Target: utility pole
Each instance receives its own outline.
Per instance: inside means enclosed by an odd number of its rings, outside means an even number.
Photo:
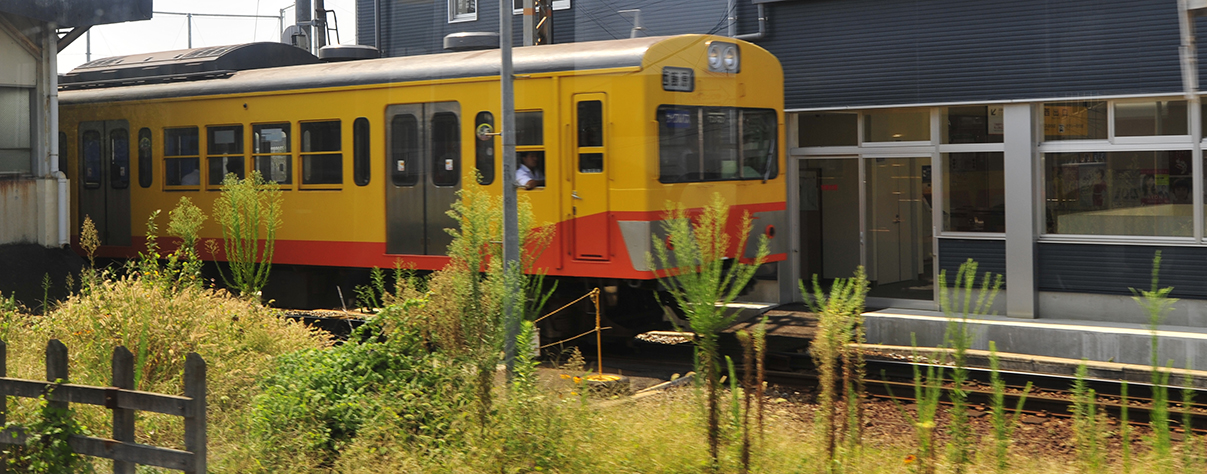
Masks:
[[[1198,94],[1199,80],[1194,18],[1207,13],[1207,0],[1178,0],[1181,39],[1180,54],[1180,62],[1185,96],[1190,114],[1190,131],[1192,146],[1192,163],[1202,163],[1202,122],[1201,99]],[[1192,214],[1194,233],[1197,240],[1203,238],[1203,192],[1193,193],[1192,205],[1194,210]],[[1201,190],[1204,185],[1203,171],[1192,174],[1192,189]]]
[[[517,306],[519,286],[517,281],[521,275],[517,201],[517,193],[514,185],[515,167],[515,113],[512,53],[512,0],[499,0],[500,12],[501,90],[501,115],[500,126],[502,134],[502,176],[500,180],[503,190],[503,267],[505,287],[503,307],[503,315],[505,331],[504,358],[509,378],[514,374],[517,338],[520,327],[520,317]],[[525,0],[525,5],[531,5],[532,0]]]

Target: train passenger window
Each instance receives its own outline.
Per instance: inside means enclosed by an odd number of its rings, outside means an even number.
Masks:
[[[484,111],[477,114],[475,120],[476,139],[475,144],[475,161],[477,173],[477,180],[480,185],[488,185],[494,182],[495,174],[495,143],[494,136],[490,134],[494,132],[493,116],[490,112]],[[519,134],[517,129],[517,140]],[[521,114],[517,113],[517,117]]]
[[[71,177],[68,173],[68,150],[69,145],[66,132],[59,131],[58,164],[58,169],[63,173],[65,177]]]
[[[243,127],[239,125],[229,126],[207,127],[207,145],[208,185],[220,185],[227,174],[232,174],[242,180],[245,176],[245,168],[243,152]]]
[[[200,184],[199,141],[199,132],[197,126],[187,128],[172,128],[164,130],[164,161],[165,185],[174,186],[195,186]]]
[[[335,121],[313,122],[300,124],[300,131],[302,139],[302,184],[314,185],[319,184],[342,184],[341,121]]]
[[[357,186],[365,186],[369,184],[371,176],[370,171],[370,159],[369,122],[367,118],[362,117],[355,120],[353,126],[353,149],[354,181]]]
[[[770,110],[755,111],[749,110],[743,110],[741,131],[742,137],[742,165],[741,178],[746,179],[769,179],[778,175],[778,169],[777,121],[775,112]]]
[[[543,111],[526,111],[524,112],[516,112],[516,135],[515,137],[517,146],[538,146],[543,145]]]
[[[152,183],[152,142],[150,129],[145,127],[140,129],[138,135],[139,139],[138,146],[138,165],[139,173],[138,180],[141,187],[146,188],[150,187]]]
[[[111,157],[110,164],[110,181],[112,189],[126,189],[129,185],[130,165],[129,132],[125,129],[117,129],[110,131],[109,136]]]
[[[82,170],[83,182],[86,188],[96,188],[100,186],[101,180],[101,160],[102,156],[101,145],[101,136],[99,132],[90,130],[83,133],[82,141]]]
[[[432,166],[431,171],[432,183],[437,186],[454,186],[458,184],[460,175],[460,138],[457,114],[450,112],[441,112],[433,115],[431,125],[431,148]]]
[[[291,127],[290,123],[278,123],[270,124],[253,125],[253,157],[255,169],[259,172],[265,181],[275,182],[282,185],[291,185],[293,175],[290,137]]]
[[[417,184],[419,173],[417,168],[421,145],[418,140],[418,122],[414,115],[406,114],[392,117],[390,128],[390,160],[391,180],[395,186],[413,186]]]

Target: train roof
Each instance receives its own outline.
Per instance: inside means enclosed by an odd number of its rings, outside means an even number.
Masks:
[[[216,51],[208,56],[215,72],[204,80],[163,83],[149,83],[77,90],[68,87],[59,95],[62,104],[141,100],[308,89],[489,76],[499,76],[501,59],[499,50],[489,50],[387,58],[354,61],[236,70],[224,70],[220,67],[221,55],[242,51],[265,51],[265,48],[248,48],[268,43],[229,46],[229,52]],[[513,68],[516,75],[564,71],[632,67],[640,67],[648,49],[669,37],[647,37],[642,38],[522,47],[513,49]],[[120,57],[122,61],[152,57],[170,58],[179,55],[181,51],[167,53],[145,54]],[[111,57],[86,64],[67,74],[76,74],[78,70],[104,68]]]

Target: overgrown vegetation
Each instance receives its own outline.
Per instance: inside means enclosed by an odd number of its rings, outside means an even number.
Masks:
[[[235,174],[227,174],[222,181],[222,192],[214,204],[214,218],[221,227],[223,239],[223,255],[229,266],[230,278],[224,273],[219,273],[227,286],[245,297],[259,298],[260,291],[267,282],[271,267],[276,231],[281,225],[281,213],[282,193],[277,182],[264,180],[259,171],[252,171],[246,179],[239,179]],[[217,246],[212,239],[206,243],[212,256],[217,257]]]
[[[695,336],[697,373],[701,374],[706,398],[707,430],[709,454],[717,466],[721,439],[720,401],[721,383],[719,332],[732,324],[738,312],[725,306],[734,301],[768,255],[766,236],[760,236],[755,256],[749,263],[728,259],[736,253],[742,256],[752,224],[750,214],[744,215],[739,222],[736,242],[732,242],[727,229],[729,222],[729,207],[718,193],[698,215],[689,216],[685,208],[668,203],[663,229],[668,236],[669,245],[654,238],[653,247],[656,267],[664,270],[663,284],[685,316]]]

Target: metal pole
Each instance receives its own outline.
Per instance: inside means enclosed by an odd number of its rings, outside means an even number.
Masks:
[[[1202,127],[1201,100],[1198,94],[1199,82],[1194,18],[1207,9],[1207,3],[1203,0],[1178,0],[1181,38],[1180,59],[1184,90],[1190,114],[1189,120],[1192,143],[1192,163],[1196,164],[1193,168],[1192,187],[1196,192],[1192,193],[1192,217],[1193,233],[1196,241],[1201,242],[1203,238],[1203,194],[1202,190],[1205,182],[1202,167],[1198,165],[1202,163]]]
[[[188,33],[188,49],[193,49],[192,38],[192,13],[188,13],[186,16],[187,27]]]
[[[327,39],[328,27],[326,19],[326,14],[324,0],[314,0],[314,21],[316,30],[315,33],[315,44],[316,50],[321,48],[327,45]]]
[[[516,306],[519,274],[520,254],[516,188],[514,184],[515,168],[515,113],[512,54],[512,15],[511,0],[499,0],[500,12],[501,88],[501,117],[500,124],[502,135],[502,176],[500,180],[503,190],[503,269],[507,288],[505,292],[504,311],[505,338],[504,357],[509,379],[514,372],[516,352],[516,338],[519,333],[519,315]]]
[[[304,34],[307,41],[306,50],[313,53],[313,36],[311,27],[312,23],[312,5],[310,0],[295,0],[295,22]]]
[[[86,62],[91,62],[91,30],[89,29],[86,33]]]
[[[523,0],[523,14],[524,46],[531,46],[535,44],[534,33],[534,0]]]

